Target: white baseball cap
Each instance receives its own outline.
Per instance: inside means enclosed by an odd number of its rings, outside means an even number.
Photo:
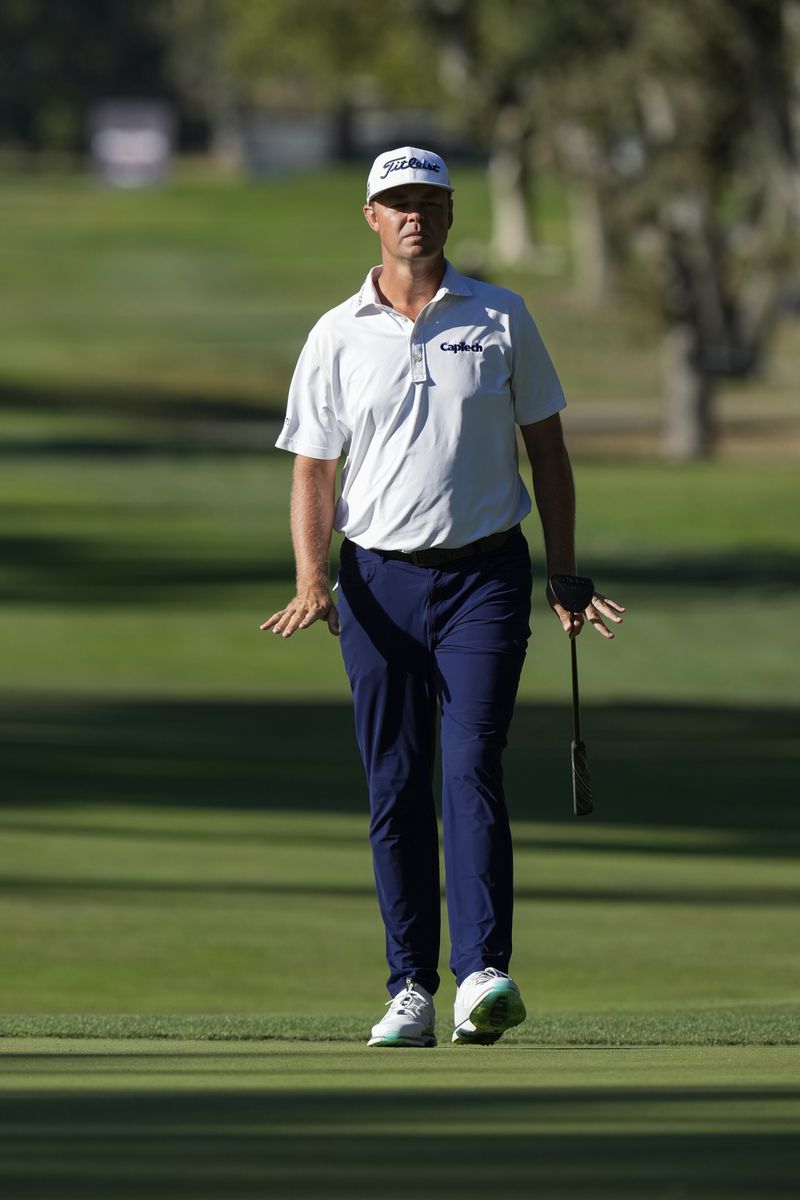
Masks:
[[[380,193],[396,186],[408,184],[423,184],[441,187],[452,193],[447,166],[442,158],[434,152],[416,147],[405,146],[383,152],[377,156],[369,173],[367,184],[367,203]]]

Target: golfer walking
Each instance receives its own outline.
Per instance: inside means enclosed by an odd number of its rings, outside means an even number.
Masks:
[[[452,190],[445,161],[428,150],[404,146],[378,155],[369,174],[364,216],[381,243],[381,265],[371,269],[358,293],[319,319],[301,353],[289,393],[286,421],[276,445],[296,454],[290,516],[298,580],[295,598],[260,626],[286,638],[322,619],[338,635],[353,696],[357,738],[369,785],[371,843],[378,900],[386,931],[389,1011],[372,1029],[370,1046],[435,1046],[434,996],[439,985],[440,899],[438,840],[432,783],[438,715],[443,773],[442,806],[447,905],[456,984],[454,1042],[489,1044],[526,1017],[519,989],[508,973],[512,946],[513,866],[501,763],[530,631],[531,563],[520,523],[532,506],[519,474],[516,431],[519,426],[532,469],[533,490],[544,533],[548,573],[575,574],[573,482],[558,413],[566,405],[560,383],[532,318],[518,294],[459,275],[443,255],[453,216]],[[620,623],[623,607],[597,594],[584,614],[606,638],[613,635],[601,618]],[[336,607],[329,586],[329,548],[333,528],[343,532]],[[570,613],[549,599],[567,634],[578,635],[584,615]],[[336,498],[336,469],[344,454],[341,489]]]

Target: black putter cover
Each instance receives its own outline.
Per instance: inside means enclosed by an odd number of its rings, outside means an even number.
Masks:
[[[556,601],[571,613],[583,612],[591,602],[594,594],[594,584],[591,578],[568,575],[554,574],[549,577],[549,585]]]

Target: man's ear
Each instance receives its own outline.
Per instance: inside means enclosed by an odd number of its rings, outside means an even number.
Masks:
[[[377,215],[375,210],[374,203],[368,203],[364,205],[363,212],[366,220],[371,229],[375,232],[378,232],[378,228]]]
[[[448,229],[452,228],[453,220],[453,199],[451,194],[449,198],[448,228]]]

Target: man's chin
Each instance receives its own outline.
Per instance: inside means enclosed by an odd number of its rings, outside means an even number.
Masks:
[[[433,247],[423,242],[416,243],[414,242],[410,243],[406,242],[400,246],[400,257],[408,259],[410,261],[417,261],[429,259],[434,260],[441,256],[443,247]]]

